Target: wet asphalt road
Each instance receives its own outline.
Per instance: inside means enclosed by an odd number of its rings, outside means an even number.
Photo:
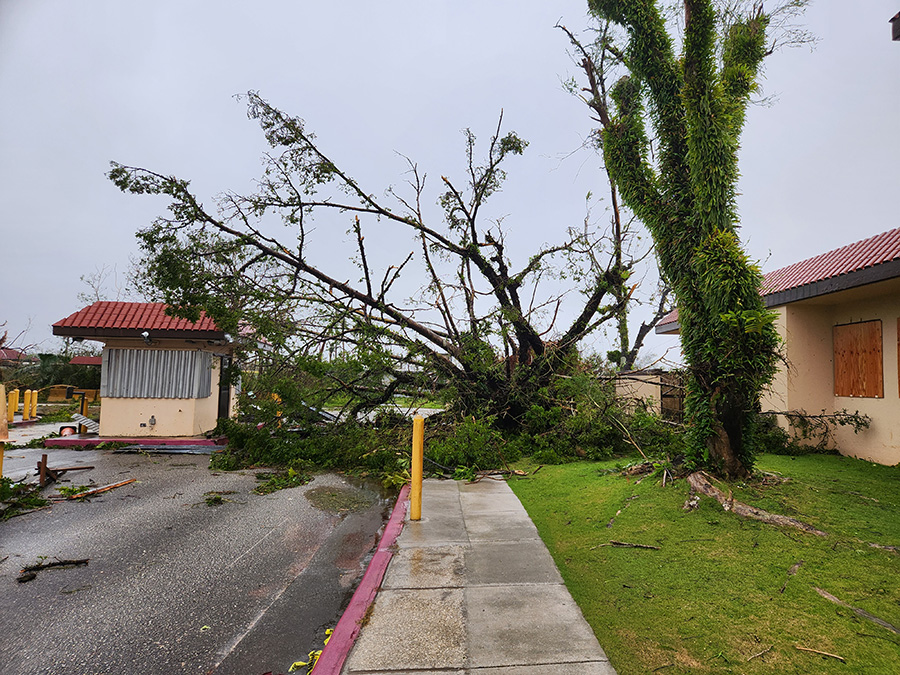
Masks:
[[[65,502],[0,523],[0,674],[11,675],[62,673],[73,675],[136,673],[213,673],[220,675],[286,673],[293,661],[306,660],[309,650],[321,648],[326,628],[334,626],[365,566],[389,506],[372,488],[354,486],[340,475],[321,475],[305,486],[261,496],[251,492],[257,483],[253,472],[210,473],[207,455],[131,455],[91,451],[93,470],[67,473],[71,484],[107,484],[135,477],[138,481],[83,502]],[[58,559],[89,559],[87,566],[42,570],[27,584],[15,581],[22,566]],[[229,492],[220,506],[207,506],[204,495],[210,491]],[[324,495],[338,502],[316,507],[308,496]],[[60,466],[50,451],[50,466]]]

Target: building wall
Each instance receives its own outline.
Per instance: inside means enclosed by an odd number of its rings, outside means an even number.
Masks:
[[[787,367],[778,374],[763,402],[764,410],[801,410],[810,414],[831,413],[845,410],[870,416],[870,428],[855,434],[852,427],[837,427],[834,432],[834,446],[844,454],[889,465],[900,463],[900,376],[898,372],[898,337],[897,326],[900,315],[900,296],[891,283],[872,285],[794,303],[776,309],[779,316],[776,325],[786,344]],[[884,398],[873,398],[834,396],[833,326],[871,320],[882,320],[882,370],[884,386]]]
[[[103,397],[100,424],[100,437],[180,437],[201,435],[213,429],[217,423],[218,402],[219,358],[212,358],[211,395],[201,399],[137,398],[123,398]],[[178,340],[167,340],[148,346],[142,340],[108,340],[103,349],[162,349],[210,351],[215,354],[222,353],[223,347],[212,347],[202,343]],[[156,424],[149,424],[152,416]]]
[[[660,376],[656,374],[630,374],[622,376],[616,378],[616,397],[630,410],[634,409],[639,401],[643,401],[647,410],[658,415],[661,414],[661,403]]]

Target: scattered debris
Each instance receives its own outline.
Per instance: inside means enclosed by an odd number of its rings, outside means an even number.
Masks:
[[[56,559],[55,561],[46,563],[43,562],[36,565],[27,566],[22,568],[20,576],[16,578],[18,583],[25,583],[32,580],[37,577],[37,572],[45,569],[54,568],[84,566],[88,564],[89,559],[63,560]]]
[[[253,490],[254,494],[265,495],[284,489],[302,486],[310,481],[311,477],[305,473],[299,472],[292,468],[288,468],[287,472],[265,472],[256,474],[256,480],[264,481]]]
[[[227,446],[204,444],[182,445],[156,444],[158,445],[135,444],[137,445],[130,445],[116,449],[114,453],[138,454],[142,453],[155,454],[185,454],[208,455],[224,450]]]
[[[0,477],[0,522],[32,511],[48,508],[49,502],[41,496],[38,488],[23,482],[13,482],[10,478]]]
[[[817,593],[824,598],[840,606],[850,610],[859,616],[877,624],[887,629],[896,634],[900,634],[900,629],[899,629],[886,621],[869,613],[864,610],[854,607],[844,602],[827,592],[817,587],[814,587]]]
[[[771,513],[734,500],[731,492],[727,496],[711,483],[708,476],[705,472],[699,471],[689,475],[687,479],[692,489],[707,496],[715,498],[726,511],[732,511],[738,515],[775,525],[791,527],[819,536],[826,537],[827,533],[817,529],[806,523],[783,515]]]
[[[626,467],[622,472],[622,476],[642,476],[653,472],[655,467],[653,463],[649,461],[631,465]]]
[[[227,491],[211,491],[204,494],[205,502],[207,506],[211,507],[218,506],[226,502],[231,502],[232,500],[224,498],[224,495],[236,494],[236,491],[229,490]]]
[[[43,454],[36,467],[39,477],[39,481],[40,487],[45,487],[49,481],[58,481],[61,476],[68,471],[85,470],[93,469],[95,467],[86,465],[69,467],[60,467],[52,468],[48,466],[48,454]]]
[[[840,662],[846,663],[846,660],[841,656],[822,651],[817,650],[809,648],[802,647],[798,645],[795,645],[796,649],[806,652],[818,654],[824,656],[830,657],[842,661]]]
[[[116,488],[132,483],[136,482],[137,479],[133,478],[127,480],[73,494],[67,495],[65,499],[70,500],[79,499],[109,491]]]
[[[660,550],[660,547],[656,546],[632,543],[611,540],[608,544],[602,544],[603,547],[608,546],[619,547],[634,548],[645,549]]]
[[[513,470],[507,469],[505,470],[492,470],[476,471],[472,480],[468,481],[468,483],[477,483],[486,478],[503,481],[510,476],[524,477],[529,475],[528,473],[522,470]]]
[[[614,523],[616,517],[620,515],[624,509],[628,507],[632,501],[638,497],[638,495],[632,495],[626,499],[624,504],[608,522],[606,525],[607,528],[611,528]]]
[[[772,650],[773,646],[771,646],[766,649],[751,656],[747,659],[747,663],[753,659],[761,656],[767,653]]]
[[[784,593],[790,577],[794,576],[802,565],[804,561],[801,560],[796,563],[789,569],[788,573],[788,577],[785,581],[779,592]]]
[[[307,674],[312,673],[321,655],[323,650],[311,650],[308,655],[309,660],[305,662],[301,661],[294,662],[290,667],[288,672],[291,673],[299,671],[302,667],[307,667]],[[333,629],[326,629],[326,636],[323,643],[323,646],[327,645],[334,631]]]
[[[685,511],[691,511],[697,509],[699,505],[700,501],[700,496],[691,488],[687,499],[681,508]]]

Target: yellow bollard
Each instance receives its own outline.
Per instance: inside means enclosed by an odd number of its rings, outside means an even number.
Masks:
[[[22,421],[26,421],[30,419],[31,401],[32,394],[32,390],[26,389],[24,393],[23,400]]]
[[[412,464],[411,471],[410,521],[416,521],[421,520],[424,440],[424,418],[417,414],[413,420]]]
[[[5,444],[8,439],[8,419],[6,407],[7,405],[7,398],[4,384],[0,383],[0,477],[2,477],[3,471],[3,461]]]
[[[15,414],[18,410],[20,395],[20,391],[17,387],[13,392],[14,396],[13,403],[13,414]]]
[[[33,419],[37,419],[37,412],[38,394],[39,390],[32,390],[32,399],[31,412],[30,417]]]
[[[15,392],[18,390],[10,391],[6,397],[7,408],[6,409],[6,418],[8,423],[14,423],[14,416],[17,406],[15,399]]]

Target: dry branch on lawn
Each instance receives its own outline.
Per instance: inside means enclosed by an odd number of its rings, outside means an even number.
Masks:
[[[751,656],[747,659],[748,662],[755,658],[759,657],[767,653],[773,649],[772,645],[764,650],[757,653]]]
[[[705,472],[695,472],[686,477],[692,489],[705,495],[717,499],[725,511],[732,511],[738,515],[775,525],[791,527],[819,536],[828,536],[826,532],[819,530],[804,522],[785,516],[768,512],[734,500],[731,494],[727,495],[711,483]]]
[[[600,546],[624,547],[629,548],[649,549],[656,550],[660,550],[660,547],[656,546],[632,543],[611,540],[608,544],[604,544]]]
[[[822,589],[815,587],[816,592],[824,598],[840,606],[850,610],[859,616],[877,624],[891,631],[896,634],[900,634],[900,629],[899,629],[886,621],[869,613],[864,610],[854,607],[844,602]]]
[[[822,651],[817,650],[803,647],[795,645],[796,649],[802,651],[821,655],[830,657],[841,661],[845,663],[845,659],[841,656]]]

